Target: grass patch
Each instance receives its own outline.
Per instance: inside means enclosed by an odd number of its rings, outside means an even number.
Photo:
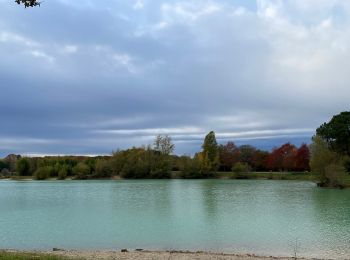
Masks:
[[[56,256],[40,253],[26,253],[14,252],[0,251],[0,260],[68,260],[73,258],[69,258],[60,256]]]
[[[222,178],[239,179],[260,179],[281,180],[303,180],[312,181],[315,179],[314,178],[310,173],[306,172],[254,172],[242,173],[224,172],[220,172],[219,171],[218,176]]]
[[[350,174],[348,174],[347,178],[345,180],[345,184],[347,188],[350,188]]]

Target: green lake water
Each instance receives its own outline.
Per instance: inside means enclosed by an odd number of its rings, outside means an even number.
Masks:
[[[29,249],[51,249],[55,247],[69,249],[115,249],[126,248],[195,250],[216,251],[270,255],[292,256],[296,245],[298,256],[342,258],[350,258],[350,190],[317,189],[314,183],[299,181],[237,180],[130,180],[108,181],[0,181],[0,248]]]

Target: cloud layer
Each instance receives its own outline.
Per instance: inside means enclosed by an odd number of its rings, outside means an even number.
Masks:
[[[350,2],[338,0],[285,1],[271,0],[244,1],[234,0],[153,1],[147,0],[124,1],[56,0],[45,1],[40,8],[25,9],[8,0],[0,0],[0,156],[13,152],[25,154],[106,154],[115,149],[150,143],[156,134],[170,134],[177,145],[176,153],[192,153],[200,149],[201,140],[208,131],[215,130],[220,142],[231,140],[241,143],[249,143],[267,149],[287,141],[298,143],[310,140],[315,128],[335,114],[348,108],[350,94],[349,79]]]

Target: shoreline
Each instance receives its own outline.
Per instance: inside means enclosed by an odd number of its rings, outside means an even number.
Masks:
[[[155,259],[164,260],[172,259],[185,260],[196,260],[200,259],[209,260],[213,259],[220,260],[267,260],[271,259],[276,260],[293,260],[297,259],[312,260],[329,260],[332,258],[310,258],[289,256],[265,256],[253,254],[240,254],[219,252],[201,251],[185,251],[177,250],[157,251],[138,249],[131,251],[124,249],[118,251],[116,250],[68,250],[55,248],[51,251],[39,250],[18,250],[8,249],[0,250],[0,259],[1,257],[1,253],[20,254],[29,255],[33,254],[37,256],[48,256],[61,257],[64,259],[84,259],[88,260],[99,259],[121,259],[128,260],[134,259],[157,260]]]

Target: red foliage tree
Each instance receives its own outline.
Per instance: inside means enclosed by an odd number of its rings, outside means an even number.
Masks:
[[[254,170],[259,171],[266,171],[267,169],[267,165],[268,159],[270,155],[269,152],[258,150],[256,150],[253,155],[251,161],[251,166],[252,166]]]
[[[294,170],[296,166],[295,163],[296,156],[297,152],[297,148],[293,145],[289,143],[285,143],[287,144],[284,144],[280,147],[273,150],[268,159],[267,167],[271,170],[283,170],[287,171]]]
[[[220,168],[225,171],[231,171],[231,169],[235,163],[237,163],[239,160],[240,153],[239,150],[236,145],[232,142],[227,142],[227,144],[219,146],[219,152],[220,164]]]
[[[309,164],[310,156],[310,152],[309,148],[306,144],[302,144],[297,151],[295,159],[295,169],[299,171],[307,171],[310,169]]]

